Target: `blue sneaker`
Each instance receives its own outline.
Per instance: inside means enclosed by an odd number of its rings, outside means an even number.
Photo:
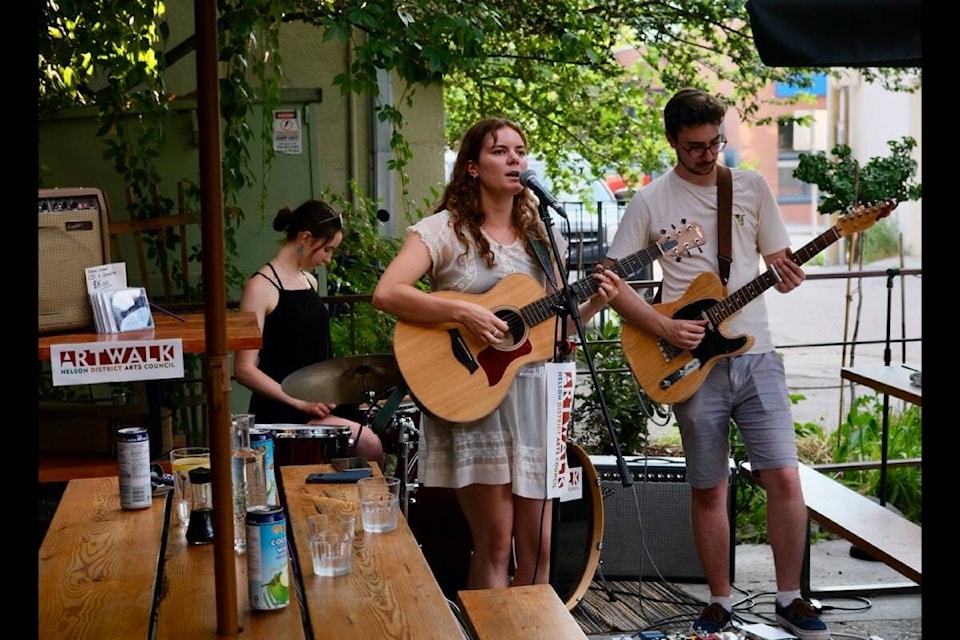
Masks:
[[[827,626],[823,623],[810,603],[801,598],[797,598],[787,607],[781,607],[777,602],[775,606],[776,620],[780,626],[794,634],[801,640],[829,640],[830,636]]]
[[[705,638],[720,632],[729,625],[733,614],[718,603],[711,603],[702,610],[699,617],[691,624],[691,632],[700,638]]]

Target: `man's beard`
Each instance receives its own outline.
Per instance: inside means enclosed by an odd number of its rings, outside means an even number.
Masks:
[[[716,164],[716,160],[715,160],[709,164],[707,169],[703,170],[699,170],[688,164],[682,159],[678,156],[678,160],[683,167],[688,171],[693,174],[702,176],[707,175],[712,172]]]

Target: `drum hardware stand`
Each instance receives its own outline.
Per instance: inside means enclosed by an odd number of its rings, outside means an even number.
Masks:
[[[409,434],[420,434],[412,418],[403,415],[398,421],[398,458],[397,469],[401,471],[399,488],[401,509],[405,517],[408,517],[409,497],[409,489],[416,489],[417,483],[409,481],[417,459],[416,453],[411,459],[408,453],[416,442],[409,438]]]
[[[607,596],[609,602],[614,602],[618,601],[616,594],[612,591],[602,572],[602,559],[598,561],[595,571],[595,575],[598,576],[603,586],[603,589]]]
[[[363,420],[360,424],[357,434],[350,452],[351,455],[355,455],[357,446],[362,432],[365,427],[369,428],[376,433],[372,427],[373,424],[372,417],[376,409],[376,392],[371,389],[367,389],[363,392],[366,397],[367,408]]]

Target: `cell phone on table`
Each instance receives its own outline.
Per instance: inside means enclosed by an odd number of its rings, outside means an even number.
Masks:
[[[370,477],[372,474],[372,470],[369,466],[364,468],[354,468],[332,472],[316,473],[309,474],[306,479],[306,483],[350,483],[357,482],[360,478]]]

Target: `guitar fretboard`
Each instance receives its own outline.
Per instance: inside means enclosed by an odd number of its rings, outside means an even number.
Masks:
[[[806,244],[791,255],[790,260],[798,265],[802,265],[826,248],[851,231],[862,231],[868,228],[877,220],[888,215],[897,204],[892,200],[886,200],[881,202],[857,209],[844,216],[832,227]],[[708,309],[704,312],[715,327],[737,312],[747,304],[778,282],[777,276],[769,269],[756,278]]]
[[[564,301],[566,294],[562,289],[520,308],[520,313],[524,321],[528,326],[532,326],[548,319],[566,309]],[[661,256],[662,252],[658,243],[638,252],[625,257],[613,263],[609,268],[621,278],[626,278],[653,262]],[[591,274],[568,285],[577,304],[584,302],[598,290],[599,283]],[[664,250],[671,248],[664,245]]]

